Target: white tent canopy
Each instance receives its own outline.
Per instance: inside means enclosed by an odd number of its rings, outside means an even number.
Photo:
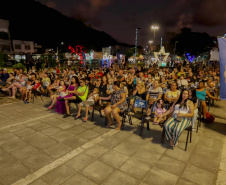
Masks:
[[[210,52],[210,61],[219,61],[219,49],[217,48],[213,48]]]

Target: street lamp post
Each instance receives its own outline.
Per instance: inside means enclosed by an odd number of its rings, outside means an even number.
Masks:
[[[135,45],[135,63],[136,65],[136,60],[137,46],[137,42],[138,34],[138,30],[142,28],[136,28],[136,32]]]
[[[148,61],[150,60],[151,50],[151,45],[153,42],[151,39],[149,42],[150,45],[149,48],[150,46],[149,53]],[[148,62],[148,63],[149,63],[150,62]]]
[[[176,58],[175,54],[176,56],[176,46],[178,42],[179,41],[175,41],[175,43],[174,54],[175,60]]]
[[[65,42],[61,42],[61,43],[57,48],[57,63],[59,60],[59,56],[58,47],[65,44],[63,43]]]
[[[154,42],[155,40],[155,31],[159,29],[159,27],[157,26],[153,26],[151,27],[154,31]]]

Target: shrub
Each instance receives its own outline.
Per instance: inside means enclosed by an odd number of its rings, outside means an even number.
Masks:
[[[21,64],[22,63],[18,63],[14,65],[13,64],[13,68],[23,69],[25,71],[26,68],[25,65]]]

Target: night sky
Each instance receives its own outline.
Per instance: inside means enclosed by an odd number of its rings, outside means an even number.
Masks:
[[[192,28],[193,31],[202,32],[206,32],[212,36],[223,36],[226,32],[226,13],[225,9],[226,5],[226,0],[150,0],[36,0],[46,5],[59,11],[66,16],[81,19],[87,24],[98,30],[104,31],[119,41],[131,44],[134,44],[136,26],[141,28],[138,40],[138,44],[143,46],[147,45],[149,40],[153,40],[153,31],[150,29],[151,25],[157,25],[161,28],[156,33],[156,41],[159,41],[161,36],[164,36],[164,33],[169,32],[179,32],[180,28],[184,27],[184,26]]]

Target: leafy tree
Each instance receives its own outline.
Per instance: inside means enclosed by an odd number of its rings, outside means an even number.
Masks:
[[[169,39],[169,48],[171,48],[171,52],[174,50],[175,46],[175,42],[177,42],[176,47],[176,54],[181,55],[186,54],[184,53],[189,53],[193,55],[198,55],[205,52],[209,51],[214,45],[213,40],[207,33],[193,32],[192,31],[190,28],[185,28],[187,27],[183,28],[182,28],[180,33],[179,34],[175,34],[172,38]]]
[[[7,55],[6,55],[2,52],[0,52],[0,66],[5,66],[5,64],[7,60]]]

